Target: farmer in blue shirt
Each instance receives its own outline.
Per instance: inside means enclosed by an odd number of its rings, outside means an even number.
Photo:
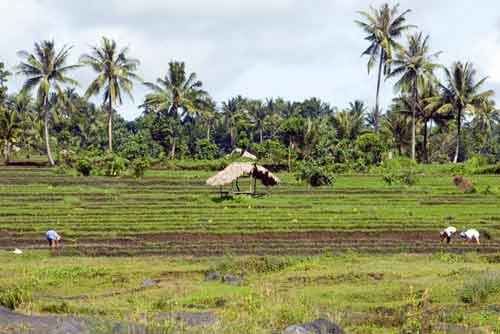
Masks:
[[[49,230],[46,234],[46,238],[51,248],[57,248],[59,247],[59,243],[61,239],[61,237],[57,232],[53,230]]]

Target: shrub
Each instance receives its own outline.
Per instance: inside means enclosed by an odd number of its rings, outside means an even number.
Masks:
[[[134,160],[133,160],[131,164],[131,168],[134,176],[137,178],[143,177],[145,173],[146,170],[150,167],[151,163],[149,159],[145,158],[139,158]]]
[[[267,139],[261,144],[256,144],[252,147],[254,151],[260,159],[265,159],[271,161],[272,164],[275,165],[287,160],[288,156],[288,152],[287,148],[282,145],[278,140],[272,139]]]
[[[9,309],[14,310],[23,304],[30,303],[32,300],[32,294],[27,288],[17,286],[12,288],[8,288],[0,291],[0,305],[1,305]]]
[[[235,274],[260,273],[268,273],[279,272],[289,267],[299,263],[300,260],[295,259],[291,257],[281,256],[250,256],[246,257],[239,257],[237,258],[229,257],[225,259],[217,265],[210,271],[220,272],[224,274],[230,273]]]
[[[400,184],[411,186],[416,184],[418,181],[418,176],[416,168],[416,162],[408,158],[398,158],[396,159],[388,160],[384,161],[382,166],[383,174],[383,181],[389,185]]]
[[[82,158],[82,159],[77,160],[75,166],[76,171],[81,175],[86,176],[90,176],[91,172],[93,168],[92,164],[90,160],[86,158]]]
[[[478,168],[475,170],[475,174],[500,174],[500,164],[498,164],[494,165],[486,166]]]
[[[127,165],[127,160],[114,153],[109,153],[104,157],[103,161],[103,165],[102,167],[104,175],[113,177],[120,176],[121,176],[126,169]]]
[[[356,146],[359,151],[363,153],[363,158],[367,165],[374,165],[379,164],[382,160],[382,156],[385,151],[385,147],[379,135],[372,133],[366,133],[358,137],[356,141]]]
[[[309,185],[313,187],[317,187],[325,185],[333,185],[335,182],[335,177],[333,173],[325,166],[321,166],[312,161],[302,162],[298,164],[295,176],[298,181],[306,181]]]
[[[500,292],[500,274],[498,273],[486,272],[479,275],[480,276],[470,277],[465,280],[463,288],[460,295],[461,299],[464,303],[475,305],[479,304],[486,301],[489,296]]]
[[[200,139],[196,141],[196,153],[195,155],[197,159],[202,160],[210,160],[215,159],[219,148],[218,148],[217,144],[213,143],[206,139]]]
[[[477,155],[472,157],[463,163],[463,169],[464,173],[469,175],[476,174],[480,169],[488,164],[488,161],[486,157]]]
[[[471,181],[467,179],[462,176],[456,176],[452,179],[455,186],[456,186],[458,190],[464,193],[474,193],[477,191],[476,190]]]

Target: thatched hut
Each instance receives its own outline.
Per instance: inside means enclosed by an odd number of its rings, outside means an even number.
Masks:
[[[233,163],[226,167],[226,168],[207,180],[207,185],[219,187],[222,194],[222,187],[235,182],[239,193],[239,187],[237,184],[238,179],[242,177],[248,177],[252,178],[250,193],[255,195],[256,189],[256,181],[259,180],[267,187],[276,185],[281,181],[277,177],[264,167],[250,163]]]

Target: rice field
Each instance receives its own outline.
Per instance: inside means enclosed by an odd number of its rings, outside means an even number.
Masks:
[[[0,172],[0,249],[8,250],[17,247],[27,249],[46,248],[44,233],[49,229],[55,229],[64,236],[60,255],[111,256],[157,255],[182,255],[207,256],[255,254],[260,255],[309,255],[351,250],[374,253],[426,253],[442,251],[496,253],[500,251],[500,175],[485,175],[470,177],[478,191],[473,194],[461,194],[452,183],[452,176],[429,171],[420,176],[418,185],[411,187],[385,185],[380,175],[338,175],[335,186],[313,189],[297,183],[291,174],[279,174],[283,184],[271,189],[258,188],[267,194],[260,197],[239,196],[229,199],[220,198],[218,190],[205,185],[205,181],[214,172],[153,170],[142,179],[68,176],[57,175],[49,168],[26,168],[1,166]],[[458,240],[451,245],[439,244],[438,231],[452,224],[459,229],[476,228],[483,233],[481,246],[467,245]]]

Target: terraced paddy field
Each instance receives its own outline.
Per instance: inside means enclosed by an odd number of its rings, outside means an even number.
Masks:
[[[222,200],[215,189],[206,186],[205,181],[214,172],[192,171],[150,171],[144,179],[61,176],[46,168],[3,167],[0,172],[0,248],[6,250],[15,247],[26,249],[46,248],[44,233],[51,227],[63,234],[63,245],[59,255],[112,256],[160,255],[218,256],[223,254],[290,255],[309,255],[351,250],[374,253],[428,253],[441,251],[495,253],[500,252],[500,175],[488,175],[471,177],[478,191],[473,194],[461,194],[452,183],[452,175],[437,174],[431,170],[419,177],[419,182],[415,187],[386,186],[379,175],[338,175],[336,184],[332,187],[310,189],[294,180],[291,174],[279,174],[283,184],[271,189],[264,189],[269,195],[255,198],[243,196]],[[481,246],[466,245],[459,241],[447,246],[439,243],[438,232],[449,224],[461,228],[476,228],[483,233]]]

